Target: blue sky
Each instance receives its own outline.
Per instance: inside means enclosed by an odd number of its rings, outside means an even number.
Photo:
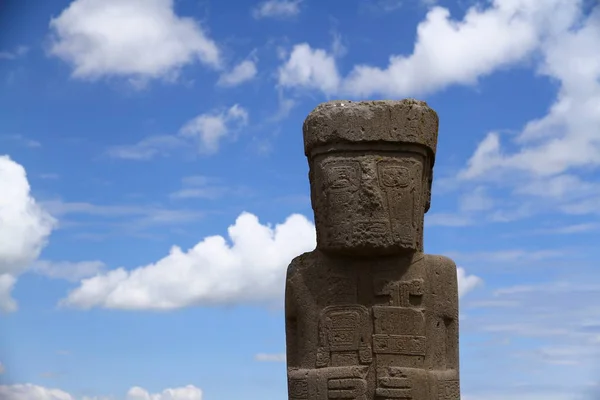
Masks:
[[[0,398],[13,400],[203,400],[236,398],[281,399],[286,396],[282,299],[286,266],[295,255],[313,249],[315,241],[301,131],[303,119],[318,103],[333,99],[419,98],[428,102],[441,116],[432,208],[426,216],[425,252],[450,256],[457,262],[461,299],[461,380],[463,400],[596,400],[600,389],[600,281],[598,239],[600,231],[600,8],[595,1],[573,0],[437,0],[276,0],[243,2],[199,0],[16,0],[3,2],[0,15],[0,297]]]

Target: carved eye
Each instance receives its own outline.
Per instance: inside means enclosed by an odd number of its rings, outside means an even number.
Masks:
[[[398,166],[384,166],[381,172],[381,177],[383,185],[389,187],[404,187],[408,186],[410,178],[409,177],[409,171],[406,167]]]
[[[329,176],[329,184],[332,189],[339,189],[350,188],[356,186],[354,171],[353,167],[342,166],[344,167],[335,167],[331,169]]]
[[[331,184],[332,189],[333,188],[342,188],[347,187],[351,185],[351,181],[350,180],[346,175],[342,175],[342,176],[335,177],[335,178]]]

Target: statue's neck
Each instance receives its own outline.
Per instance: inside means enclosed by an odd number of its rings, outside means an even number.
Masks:
[[[318,257],[325,261],[329,260],[335,263],[346,262],[350,265],[358,266],[362,264],[367,265],[378,264],[411,265],[419,261],[424,257],[424,253],[421,251],[417,251],[409,253],[377,256],[368,257],[346,254],[323,252],[317,248],[315,251]]]

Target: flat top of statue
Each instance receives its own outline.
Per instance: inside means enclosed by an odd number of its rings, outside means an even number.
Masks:
[[[437,113],[424,102],[412,99],[403,100],[387,100],[354,102],[346,100],[336,100],[320,104],[309,114],[304,123],[303,130],[306,155],[310,158],[313,150],[321,146],[343,143],[410,143],[424,146],[434,156],[437,143],[437,136],[439,120]]]

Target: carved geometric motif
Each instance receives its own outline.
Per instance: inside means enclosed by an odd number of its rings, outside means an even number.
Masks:
[[[410,378],[399,369],[397,368],[391,368],[387,369],[380,369],[378,372],[378,383],[375,394],[378,399],[382,399],[409,400],[413,400],[412,389],[412,384]]]
[[[289,378],[288,381],[288,391],[290,400],[303,399],[308,399],[308,379],[299,379]]]
[[[421,279],[417,279],[409,281],[394,281],[393,278],[381,275],[374,279],[374,284],[375,294],[378,296],[390,296],[390,305],[405,307],[419,307],[422,303],[422,297],[424,294],[424,281]]]
[[[404,355],[425,356],[426,352],[426,338],[422,336],[394,335],[377,335],[373,335],[373,352],[380,354],[399,354]]]

